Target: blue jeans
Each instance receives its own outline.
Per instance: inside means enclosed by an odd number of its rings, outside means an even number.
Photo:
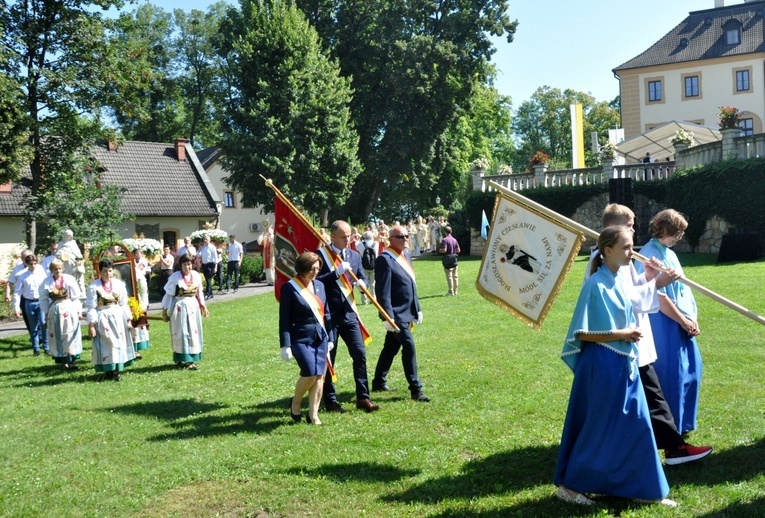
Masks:
[[[29,329],[32,345],[34,351],[39,351],[41,344],[44,350],[48,351],[47,331],[45,325],[45,316],[41,310],[39,300],[25,299],[25,308],[29,322]]]

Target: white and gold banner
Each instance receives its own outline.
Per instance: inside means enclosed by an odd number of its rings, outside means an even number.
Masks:
[[[540,328],[561,287],[564,280],[584,241],[584,236],[573,228],[501,193],[496,198],[493,217],[476,286],[480,294],[491,302],[501,307],[528,325],[536,329]]]

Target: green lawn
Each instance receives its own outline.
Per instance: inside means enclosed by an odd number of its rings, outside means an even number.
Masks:
[[[462,260],[460,296],[445,299],[446,283],[437,257],[415,262],[425,323],[415,329],[421,378],[432,403],[411,402],[399,360],[395,362],[388,384],[400,390],[374,397],[383,409],[371,415],[355,410],[350,360],[343,344],[338,355],[339,394],[349,413],[322,415],[323,428],[292,424],[286,408],[298,373],[296,364],[279,360],[277,304],[271,294],[214,304],[205,326],[206,350],[197,372],[172,369],[167,325],[152,323],[152,347],[120,382],[97,382],[88,360],[77,373],[63,373],[46,357],[33,358],[25,336],[0,341],[0,516],[360,516],[765,516],[765,387],[763,383],[765,327],[697,294],[702,334],[699,339],[705,362],[699,424],[689,441],[716,446],[715,454],[699,463],[666,468],[676,511],[602,496],[595,510],[558,502],[552,478],[572,375],[558,357],[582,277],[585,259],[579,258],[541,331],[532,330],[479,296],[473,288],[480,260]],[[760,291],[765,277],[765,262],[717,266],[712,256],[682,256],[688,277],[759,313],[765,312]],[[383,338],[383,328],[371,306],[360,309],[375,339],[368,348],[368,371],[373,371]]]

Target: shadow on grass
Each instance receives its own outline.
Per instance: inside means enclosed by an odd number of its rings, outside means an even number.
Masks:
[[[254,411],[249,410],[225,415],[211,415],[211,413],[230,407],[216,403],[204,403],[189,399],[170,400],[139,403],[111,408],[104,411],[149,416],[167,421],[173,431],[149,437],[148,441],[155,442],[247,433],[264,434],[269,433],[282,426],[292,424],[287,415],[288,399],[262,403],[254,407]]]
[[[732,503],[722,509],[698,516],[702,518],[725,518],[738,517],[747,518],[765,515],[765,497],[761,497],[750,502],[738,502]]]
[[[464,465],[462,474],[429,480],[400,493],[381,496],[382,500],[390,502],[416,502],[433,503],[448,499],[464,499],[468,500],[489,495],[500,494],[551,484],[558,451],[558,445],[542,447],[532,447],[502,452],[483,459],[473,460]]]
[[[492,509],[480,511],[462,508],[448,510],[438,514],[428,515],[433,518],[488,518],[514,516],[529,517],[533,516],[558,517],[589,516],[596,515],[603,507],[599,505],[591,507],[563,503],[555,497],[550,497],[544,499],[525,502],[513,506],[496,509]]]
[[[15,359],[28,353],[28,355],[32,356],[32,348],[28,334],[24,334],[6,338],[0,338],[0,360],[4,360]],[[20,331],[26,331],[23,322],[20,325]]]
[[[674,466],[668,466],[664,469],[671,486],[684,484],[701,485],[710,487],[751,480],[760,476],[765,472],[765,436],[754,443],[735,447],[724,451],[715,451],[709,456],[700,461]],[[765,509],[760,514],[765,517]]]
[[[324,477],[333,479],[339,482],[356,481],[381,482],[386,483],[394,482],[402,479],[415,476],[419,474],[420,470],[405,470],[383,464],[364,462],[357,463],[335,464],[328,464],[312,469],[292,468],[286,471],[286,473],[303,476],[308,475],[312,477]]]

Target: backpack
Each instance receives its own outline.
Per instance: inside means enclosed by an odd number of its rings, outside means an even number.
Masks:
[[[362,267],[366,270],[374,270],[375,268],[376,253],[374,249],[365,245],[362,255]]]

